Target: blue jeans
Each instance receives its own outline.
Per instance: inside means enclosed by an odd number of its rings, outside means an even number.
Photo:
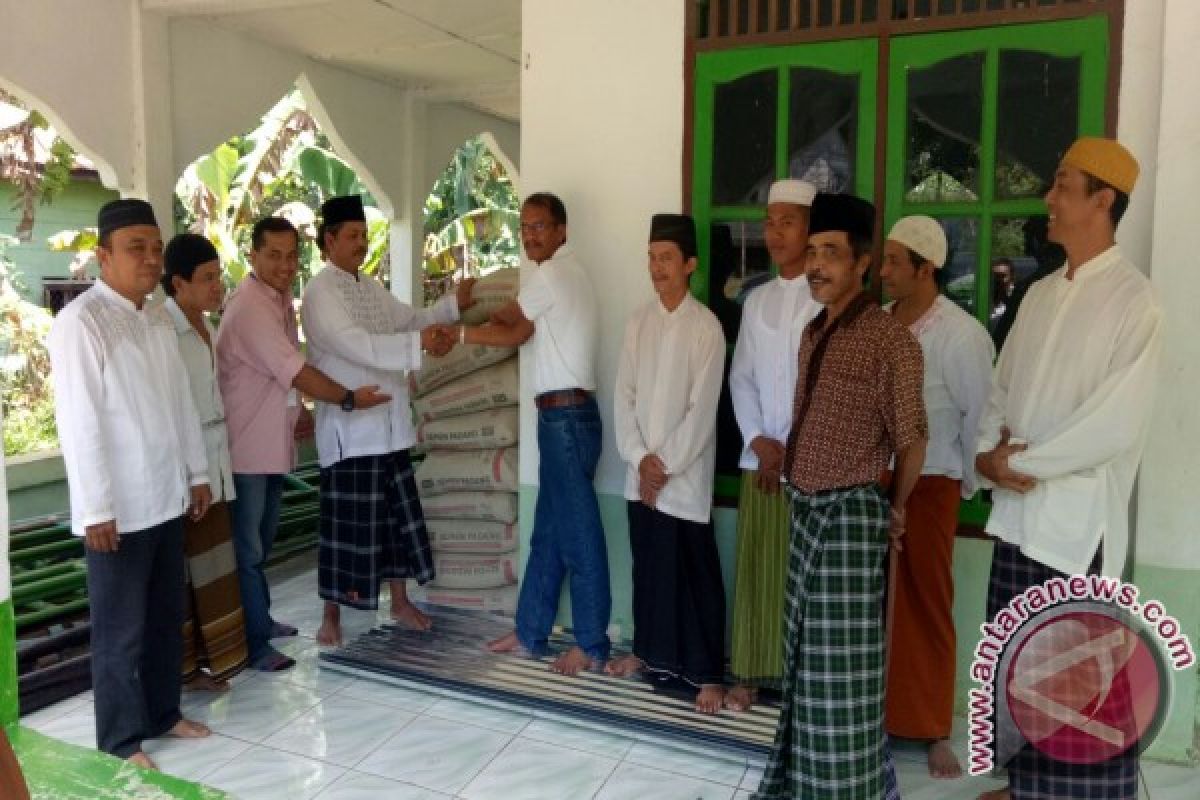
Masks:
[[[593,482],[600,453],[602,425],[594,398],[581,405],[539,411],[537,433],[540,457],[538,492],[531,549],[522,580],[516,618],[516,633],[523,646],[534,654],[545,655],[547,639],[556,618],[563,579],[568,577],[575,639],[580,648],[598,662],[609,659],[610,644],[607,634],[611,603],[606,544]]]
[[[253,664],[268,652],[272,621],[270,614],[270,591],[264,571],[264,565],[270,554],[278,527],[284,475],[278,474],[235,474],[233,476],[236,498],[231,505],[231,521],[245,623],[249,663]]]

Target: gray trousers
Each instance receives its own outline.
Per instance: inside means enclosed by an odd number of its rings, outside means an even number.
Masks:
[[[124,759],[142,749],[142,740],[163,735],[181,719],[180,706],[185,578],[182,516],[141,531],[121,534],[118,551],[106,553],[86,551],[87,577],[91,615],[91,662],[98,750]]]

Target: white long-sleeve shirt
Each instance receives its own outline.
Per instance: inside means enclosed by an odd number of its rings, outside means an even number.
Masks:
[[[173,298],[167,298],[162,307],[170,317],[175,327],[181,357],[188,376],[192,399],[199,419],[205,444],[213,503],[232,500],[236,497],[232,474],[232,468],[224,406],[217,379],[217,364],[215,352],[216,330],[207,318],[203,319],[212,347],[202,339]]]
[[[990,451],[1000,439],[1001,427],[1009,427],[1013,440],[1027,443],[1028,449],[1009,458],[1010,468],[1037,478],[1037,486],[1025,495],[995,487],[987,531],[1019,547],[1026,556],[1066,573],[1084,573],[1103,539],[1103,573],[1119,577],[1125,564],[1128,545],[1128,504],[1148,428],[1160,348],[1160,312],[1147,279],[1114,247],[1078,268],[1072,281],[1066,279],[1066,266],[1030,287],[996,365],[989,402],[981,423],[978,452]]]
[[[125,534],[144,530],[184,514],[190,502],[189,487],[209,483],[204,441],[178,345],[175,326],[161,306],[139,309],[101,280],[65,307],[55,319],[47,342],[55,383],[56,418],[68,482],[73,534],[83,537],[88,526],[115,520],[118,532]]]
[[[411,447],[416,441],[405,375],[422,364],[420,330],[434,323],[453,323],[460,318],[455,295],[449,295],[430,308],[416,310],[398,300],[377,279],[364,275],[355,276],[329,263],[309,283],[302,298],[301,321],[308,344],[308,363],[349,389],[378,384],[378,391],[391,396],[390,402],[365,410],[343,411],[338,404],[317,403],[316,440],[320,465],[326,467],[347,458],[390,453]]]
[[[677,308],[670,313],[657,298],[633,312],[627,324],[616,378],[614,423],[619,453],[628,464],[625,488],[626,500],[639,500],[639,466],[645,455],[656,454],[662,461],[670,478],[658,496],[657,510],[687,520],[704,523],[710,518],[716,447],[715,421],[722,380],[725,339],[719,322],[713,313],[688,294]]]
[[[944,296],[939,295],[923,316],[908,327],[921,345],[924,361],[923,397],[929,425],[929,439],[921,475],[945,476],[962,481],[961,497],[971,498],[979,487],[974,466],[980,420],[989,395],[995,350],[990,335],[977,320]],[[891,311],[894,303],[886,308]]]
[[[751,470],[757,469],[759,460],[749,445],[760,435],[786,444],[792,421],[799,344],[805,328],[823,307],[812,298],[805,276],[787,280],[779,276],[751,292],[745,303],[729,376],[729,386],[735,414],[744,444],[738,466]]]

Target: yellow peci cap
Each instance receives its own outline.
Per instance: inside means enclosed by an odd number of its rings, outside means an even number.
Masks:
[[[1063,156],[1061,164],[1074,167],[1107,183],[1126,194],[1131,194],[1139,174],[1139,166],[1137,161],[1128,149],[1113,139],[1094,137],[1083,137],[1076,140]]]

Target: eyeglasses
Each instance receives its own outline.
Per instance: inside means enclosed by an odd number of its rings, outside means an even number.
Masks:
[[[521,223],[518,228],[522,234],[529,233],[539,234],[549,229],[557,227],[557,224],[552,222],[549,223],[542,221],[531,223]]]

